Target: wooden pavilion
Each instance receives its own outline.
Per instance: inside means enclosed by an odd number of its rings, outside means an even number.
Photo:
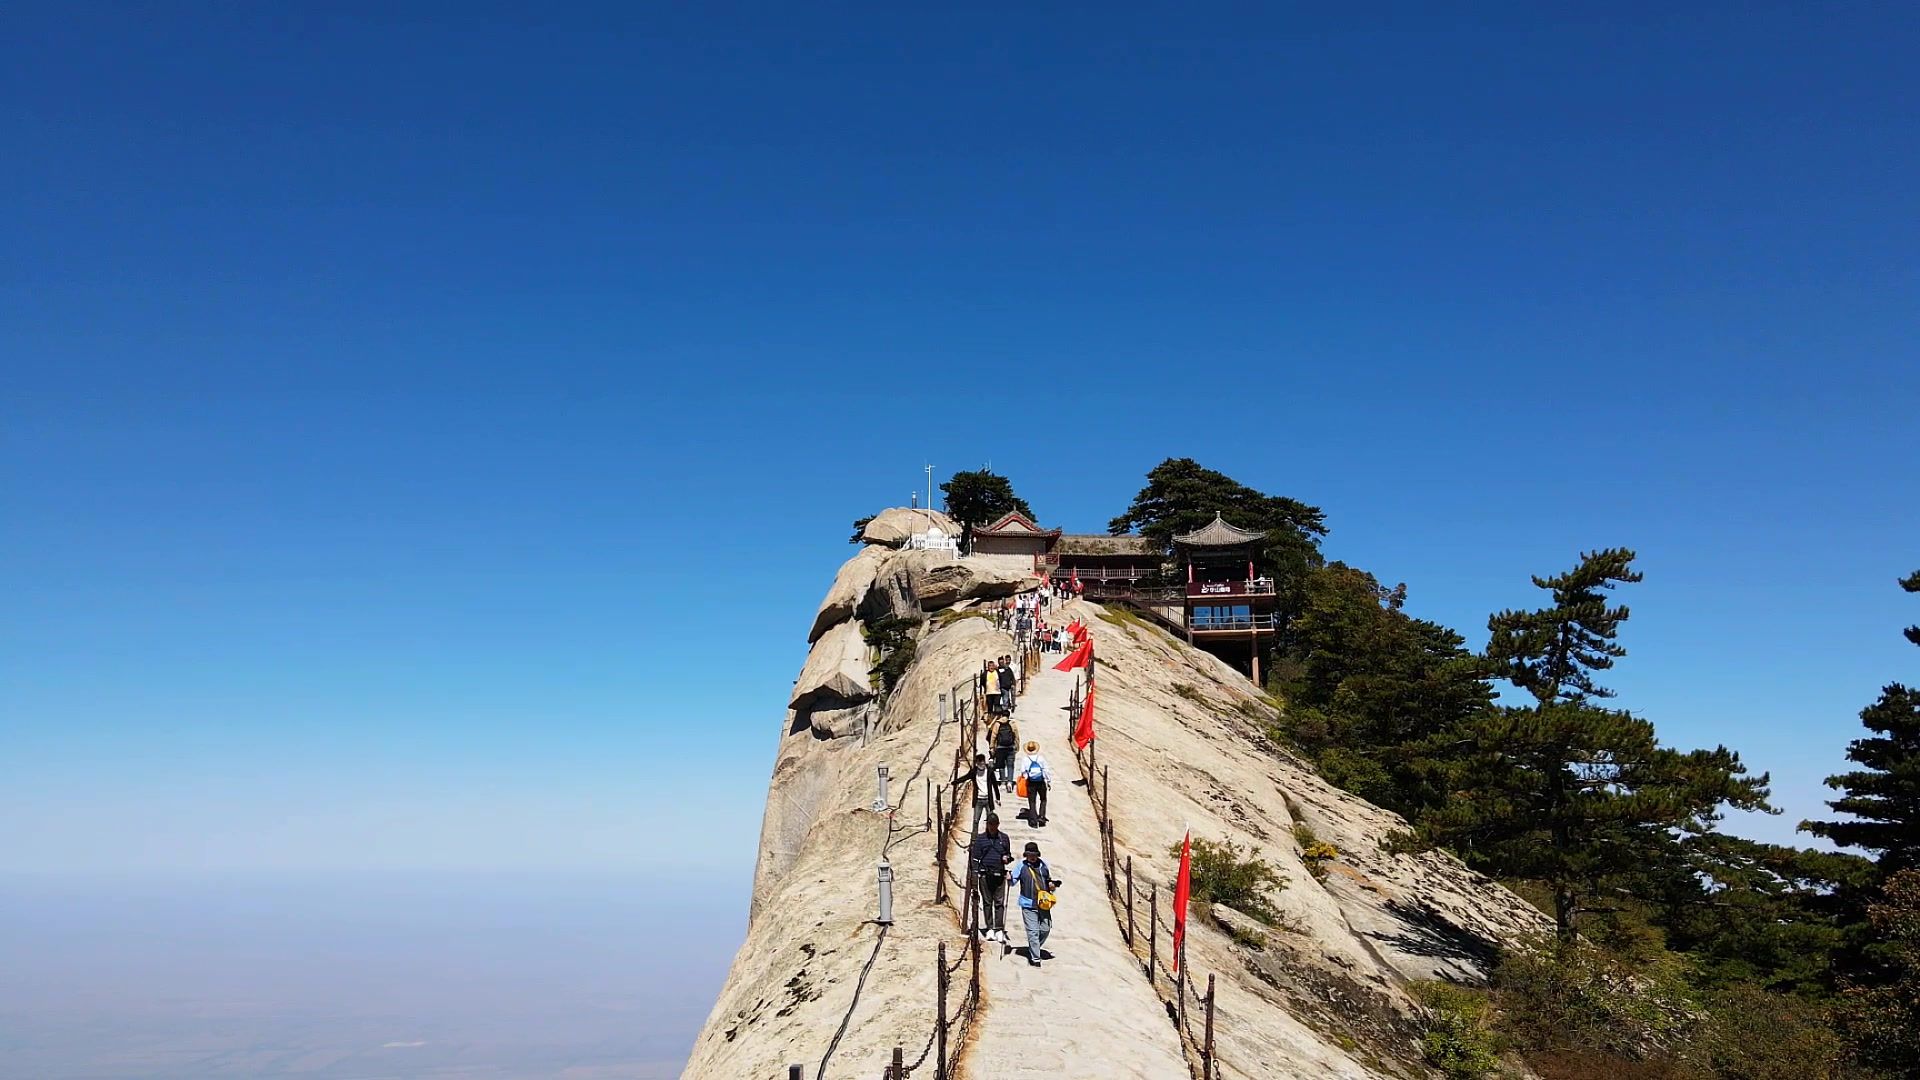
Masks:
[[[1260,682],[1259,657],[1262,646],[1271,643],[1276,627],[1277,596],[1273,579],[1257,575],[1255,560],[1267,537],[1263,532],[1236,528],[1217,513],[1214,520],[1199,529],[1172,538],[1185,570],[1184,624],[1189,642],[1203,647],[1247,671],[1255,683]]]

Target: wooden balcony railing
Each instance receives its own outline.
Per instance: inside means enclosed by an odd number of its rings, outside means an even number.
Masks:
[[[1187,595],[1193,597],[1220,597],[1266,595],[1272,595],[1276,592],[1273,580],[1268,578],[1260,578],[1251,580],[1231,581],[1196,581],[1187,583]]]

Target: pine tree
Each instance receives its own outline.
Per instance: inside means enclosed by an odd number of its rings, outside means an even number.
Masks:
[[[1030,519],[1034,516],[1030,505],[1014,492],[1008,479],[985,468],[973,471],[958,471],[947,481],[940,485],[946,512],[962,526],[960,543],[962,551],[970,551],[973,531],[976,525],[988,524],[1010,512],[1019,512]]]
[[[1538,880],[1551,890],[1559,935],[1571,941],[1581,914],[1610,911],[1603,898],[1635,891],[1649,875],[1682,859],[1682,842],[1710,831],[1726,806],[1767,811],[1767,776],[1749,777],[1737,754],[1723,747],[1682,753],[1659,745],[1652,723],[1623,711],[1601,707],[1593,699],[1612,695],[1592,679],[1626,652],[1615,640],[1628,609],[1606,605],[1603,593],[1617,583],[1638,581],[1631,550],[1612,549],[1586,554],[1570,573],[1532,580],[1554,594],[1551,607],[1529,612],[1504,611],[1492,616],[1486,660],[1492,670],[1534,695],[1535,705],[1492,709],[1468,721],[1446,743],[1456,758],[1453,798],[1422,821],[1422,832],[1498,876]]]
[[[1582,555],[1580,564],[1569,572],[1551,578],[1533,577],[1534,586],[1552,591],[1554,602],[1550,608],[1527,612],[1504,610],[1489,619],[1491,636],[1485,653],[1496,675],[1533,694],[1541,704],[1613,697],[1613,692],[1595,685],[1591,672],[1610,669],[1626,651],[1614,641],[1620,625],[1630,616],[1626,606],[1608,607],[1604,595],[1617,583],[1638,583],[1644,576],[1630,567],[1636,553],[1626,549],[1607,549]]]
[[[1301,608],[1288,623],[1277,661],[1270,667],[1270,686],[1288,702],[1289,734],[1314,759],[1323,776],[1340,787],[1409,817],[1444,800],[1445,788],[1434,783],[1440,773],[1418,744],[1489,707],[1493,695],[1479,662],[1458,633],[1436,623],[1412,618],[1404,610],[1406,586],[1384,587],[1368,572],[1336,562],[1309,572],[1301,590]]]
[[[1266,531],[1269,540],[1260,557],[1262,568],[1285,580],[1296,579],[1310,567],[1319,565],[1318,538],[1326,534],[1323,511],[1292,499],[1267,495],[1188,458],[1165,460],[1147,474],[1147,485],[1139,491],[1126,511],[1109,522],[1110,533],[1118,535],[1133,531],[1156,542],[1165,552],[1172,552],[1172,536],[1204,527],[1219,513],[1238,528]]]
[[[1842,1032],[1860,1063],[1899,1076],[1920,1076],[1920,870],[1906,870],[1891,875],[1866,914],[1876,945],[1877,968],[1870,979],[1845,979],[1837,1012]]]
[[[1837,845],[1877,852],[1879,865],[1885,875],[1920,867],[1920,690],[1895,682],[1884,687],[1879,698],[1859,714],[1864,726],[1876,735],[1852,741],[1846,757],[1863,768],[1827,777],[1825,784],[1845,794],[1827,804],[1833,809],[1853,819],[1802,822],[1801,829],[1832,840]],[[1901,581],[1903,590],[1920,593],[1919,570]],[[1920,625],[1905,629],[1905,637],[1920,646]]]

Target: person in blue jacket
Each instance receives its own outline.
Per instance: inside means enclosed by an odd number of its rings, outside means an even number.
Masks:
[[[1043,890],[1050,892],[1057,890],[1060,882],[1052,877],[1051,868],[1042,860],[1038,844],[1029,841],[1023,848],[1023,859],[1014,872],[1012,883],[1020,890],[1018,901],[1027,938],[1027,958],[1030,966],[1039,967],[1046,954],[1043,948],[1051,930],[1052,914],[1050,910],[1041,910],[1038,905],[1038,895]]]

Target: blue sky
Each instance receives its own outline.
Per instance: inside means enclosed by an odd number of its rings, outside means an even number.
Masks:
[[[1488,611],[1535,601],[1526,575],[1564,568],[1583,547],[1635,546],[1644,569],[1615,686],[1676,744],[1728,743],[1774,777],[1784,816],[1738,826],[1777,839],[1809,812],[1880,683],[1920,675],[1898,628],[1920,617],[1893,580],[1920,565],[1916,500],[1920,214],[1916,15],[1904,5],[1603,7],[1546,15],[1525,4],[1443,16],[1410,9],[1341,16],[1251,7],[679,8],[434,6],[271,9],[18,5],[0,18],[11,61],[0,70],[0,591],[0,870],[46,873],[264,871],[726,871],[748,867],[784,697],[852,518],[904,500],[923,474],[993,462],[1052,524],[1098,530],[1161,458],[1184,455],[1328,511],[1328,553],[1410,585],[1412,609],[1482,640]]]

